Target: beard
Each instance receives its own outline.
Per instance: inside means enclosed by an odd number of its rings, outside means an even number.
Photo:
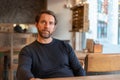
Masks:
[[[38,31],[39,34],[42,38],[46,39],[50,38],[52,34],[51,35],[50,31],[46,30],[41,30],[43,31]]]

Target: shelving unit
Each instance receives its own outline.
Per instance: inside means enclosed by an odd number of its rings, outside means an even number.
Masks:
[[[72,31],[79,32],[87,32],[89,29],[89,24],[88,15],[88,11],[89,7],[88,9],[89,5],[87,4],[80,4],[82,5],[72,7],[71,9],[72,11]]]
[[[72,32],[72,44],[75,51],[76,49],[76,44],[79,44],[79,48],[81,48],[80,51],[83,47],[82,46],[84,42],[83,39],[84,41],[85,31],[86,33],[89,29],[89,25],[88,12],[89,6],[86,2],[85,5],[83,2],[82,4],[75,6],[71,8],[72,12],[72,30],[69,32]],[[79,37],[78,43],[77,40],[78,38],[75,37]],[[79,36],[77,36],[77,33],[79,33]]]
[[[36,39],[37,38],[32,36],[34,35],[31,33],[15,33],[13,29],[13,24],[0,24],[0,38],[1,36],[0,43],[0,52],[3,52],[5,56],[6,54],[7,56],[7,60],[5,61],[7,61],[5,65],[7,66],[5,66],[8,71],[6,72],[5,77],[2,78],[6,78],[3,80],[16,80],[15,78],[15,74],[18,64],[17,65],[19,51],[26,45],[30,43]],[[4,60],[6,59],[5,57]]]
[[[10,65],[10,79],[13,80],[15,79],[15,74],[14,74],[17,68],[18,64],[17,65],[19,51],[20,51],[22,47],[23,49],[23,47],[31,42],[29,38],[32,37],[32,34],[28,33],[30,34],[26,33],[13,33],[15,32],[11,33],[11,47],[10,54],[11,52],[10,57],[11,60]]]

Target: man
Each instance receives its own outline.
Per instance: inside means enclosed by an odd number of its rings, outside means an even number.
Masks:
[[[35,41],[29,45],[25,46],[21,51],[19,55],[19,60],[17,72],[17,80],[39,80],[45,78],[63,77],[81,76],[83,76],[85,75],[85,71],[83,69],[74,52],[74,51],[69,44],[57,39],[51,37],[52,34],[55,30],[55,26],[57,22],[57,20],[53,12],[48,10],[44,11],[41,11],[36,17],[35,22],[36,20],[35,24],[37,28],[38,32],[38,36],[36,41]]]

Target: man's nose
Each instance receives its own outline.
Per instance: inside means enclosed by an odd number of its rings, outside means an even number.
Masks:
[[[45,26],[47,28],[50,26],[49,23],[46,23]]]

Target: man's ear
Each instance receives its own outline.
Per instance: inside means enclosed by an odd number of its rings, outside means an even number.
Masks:
[[[38,24],[36,21],[35,23],[36,29]]]

